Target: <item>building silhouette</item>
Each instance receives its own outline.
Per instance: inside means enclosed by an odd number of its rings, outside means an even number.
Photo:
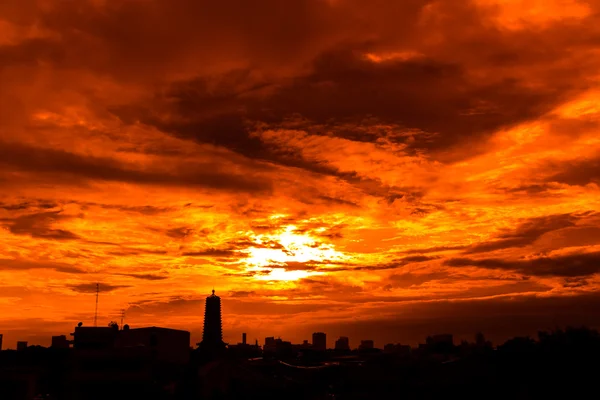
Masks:
[[[115,329],[111,327],[77,326],[71,336],[73,336],[73,348],[77,350],[103,350],[115,348],[115,343],[119,333],[118,329]]]
[[[475,342],[476,346],[481,347],[487,346],[486,345],[486,340],[484,334],[480,332],[478,332],[475,336]]]
[[[327,348],[326,338],[326,334],[322,332],[317,332],[313,333],[312,338],[313,349],[319,351],[325,351]]]
[[[51,347],[54,348],[60,348],[64,349],[65,348],[69,348],[71,342],[67,339],[66,335],[59,335],[57,336],[52,336],[51,343]]]
[[[454,348],[453,338],[453,334],[435,334],[437,335],[428,336],[426,339],[426,348],[431,352],[441,354],[452,352]]]
[[[384,353],[391,354],[393,354],[405,356],[409,355],[411,351],[411,347],[408,345],[397,344],[389,343],[384,346]]]
[[[206,297],[204,321],[204,326],[202,342],[199,344],[201,349],[213,351],[216,350],[222,350],[225,348],[225,344],[222,339],[221,301],[219,296],[215,296],[215,291],[213,288],[211,296]]]
[[[374,341],[372,340],[361,340],[360,347],[359,345],[359,350],[373,350],[374,348]]]
[[[347,337],[341,336],[335,343],[335,350],[344,351],[350,350],[349,342],[349,338]]]
[[[229,354],[234,357],[242,358],[257,357],[262,355],[262,351],[259,345],[257,339],[255,344],[252,345],[247,343],[247,334],[242,332],[242,342],[235,345],[229,344],[227,346],[227,350]]]
[[[426,339],[426,343],[429,345],[436,345],[440,344],[453,345],[453,335],[451,334],[435,334],[437,335],[428,336]]]
[[[159,327],[152,326],[132,329],[125,329],[120,331],[115,342],[116,349],[138,349],[143,348],[148,349],[152,356],[153,360],[174,364],[182,365],[188,363],[190,356],[190,332],[186,331]]]
[[[20,351],[27,349],[28,345],[28,342],[26,341],[18,341],[17,344],[17,350]]]
[[[2,350],[3,334],[0,334],[0,351]]]

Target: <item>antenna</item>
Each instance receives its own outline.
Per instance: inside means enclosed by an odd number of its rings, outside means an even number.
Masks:
[[[97,327],[97,320],[98,308],[99,290],[99,283],[96,283],[96,299],[95,308],[94,323],[94,327]]]
[[[121,309],[121,325],[120,323],[121,329],[123,329],[124,323],[123,325],[124,321],[125,315],[126,310],[125,309]]]

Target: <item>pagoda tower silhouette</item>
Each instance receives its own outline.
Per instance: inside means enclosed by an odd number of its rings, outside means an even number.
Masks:
[[[204,323],[203,336],[202,341],[199,345],[200,349],[212,352],[223,350],[226,345],[222,339],[221,298],[215,295],[215,290],[213,289],[211,295],[206,298],[205,306]]]

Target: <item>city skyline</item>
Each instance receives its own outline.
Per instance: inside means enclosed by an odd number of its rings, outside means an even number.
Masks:
[[[205,297],[216,287],[222,300],[224,341],[237,341],[243,331],[252,340],[277,335],[299,343],[316,332],[326,332],[329,348],[338,336],[348,336],[355,345],[364,339],[415,344],[428,334],[450,332],[470,340],[480,330],[494,342],[559,326],[600,326],[600,58],[600,4],[599,0],[152,0],[139,1],[117,0],[15,0],[0,3],[0,327],[5,347],[13,347],[17,340],[46,344],[49,337],[70,332],[79,321],[93,325],[96,287],[99,283],[98,326],[124,318],[133,326],[166,326],[192,332],[193,344],[201,341]]]
[[[275,348],[277,343],[283,343],[319,351],[332,350],[356,350],[383,349],[389,345],[409,347],[419,347],[425,344],[429,345],[431,341],[445,341],[456,345],[463,342],[476,344],[480,346],[485,343],[492,344],[481,331],[471,332],[470,336],[464,332],[457,335],[448,332],[442,333],[437,331],[429,332],[420,338],[407,341],[398,339],[403,335],[393,336],[383,340],[376,340],[372,338],[383,338],[375,332],[369,332],[358,339],[349,337],[346,332],[333,337],[322,331],[315,332],[303,338],[299,328],[291,341],[279,335],[271,333],[261,338],[255,336],[254,340],[257,346],[262,346],[258,343],[263,342],[265,347],[269,346]],[[249,345],[247,332],[241,332],[242,342],[236,342],[231,333],[227,335],[223,331],[221,299],[213,288],[211,294],[205,298],[204,309],[204,320],[202,328],[201,341],[193,345],[196,335],[184,329],[179,330],[183,332],[188,332],[190,339],[190,348],[196,348],[208,353],[218,354],[228,346],[245,346]],[[7,349],[13,349],[22,350],[30,346],[54,344],[55,339],[61,346],[68,345],[67,335],[63,334],[46,337],[40,341],[39,337],[32,343],[22,338],[16,338],[15,347],[2,347],[4,334],[0,333],[0,350]],[[96,318],[94,318],[94,325],[84,326],[83,322],[78,322],[77,327],[83,326],[87,329],[98,327],[103,331],[107,326],[118,330],[129,330],[132,326],[124,323],[125,314],[123,310],[121,314],[122,319],[120,325],[113,320],[106,326],[96,324]],[[517,334],[513,337],[535,337],[540,332],[553,329],[539,328],[525,334]],[[152,326],[134,326],[133,329],[156,329]],[[512,337],[508,335],[499,339],[500,343]],[[227,337],[232,340],[228,341],[222,339]],[[555,325],[554,330],[562,327]],[[174,327],[158,327],[171,329]]]

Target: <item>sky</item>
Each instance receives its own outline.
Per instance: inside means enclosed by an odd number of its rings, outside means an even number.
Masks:
[[[451,332],[470,341],[479,330],[495,341],[565,325],[600,326],[600,0],[592,0],[148,0],[11,0],[0,2],[0,326],[5,348],[20,340],[47,346],[51,335],[69,334],[78,322],[93,325],[96,283],[100,283],[98,326],[120,320],[121,309],[130,327],[159,326],[191,330],[193,343],[201,340],[204,300],[213,288],[222,300],[224,341],[237,344],[245,331],[251,341],[274,335],[299,343],[316,331],[326,331],[330,347],[338,335],[349,336],[351,347],[371,338],[376,344],[423,342],[427,334]]]

